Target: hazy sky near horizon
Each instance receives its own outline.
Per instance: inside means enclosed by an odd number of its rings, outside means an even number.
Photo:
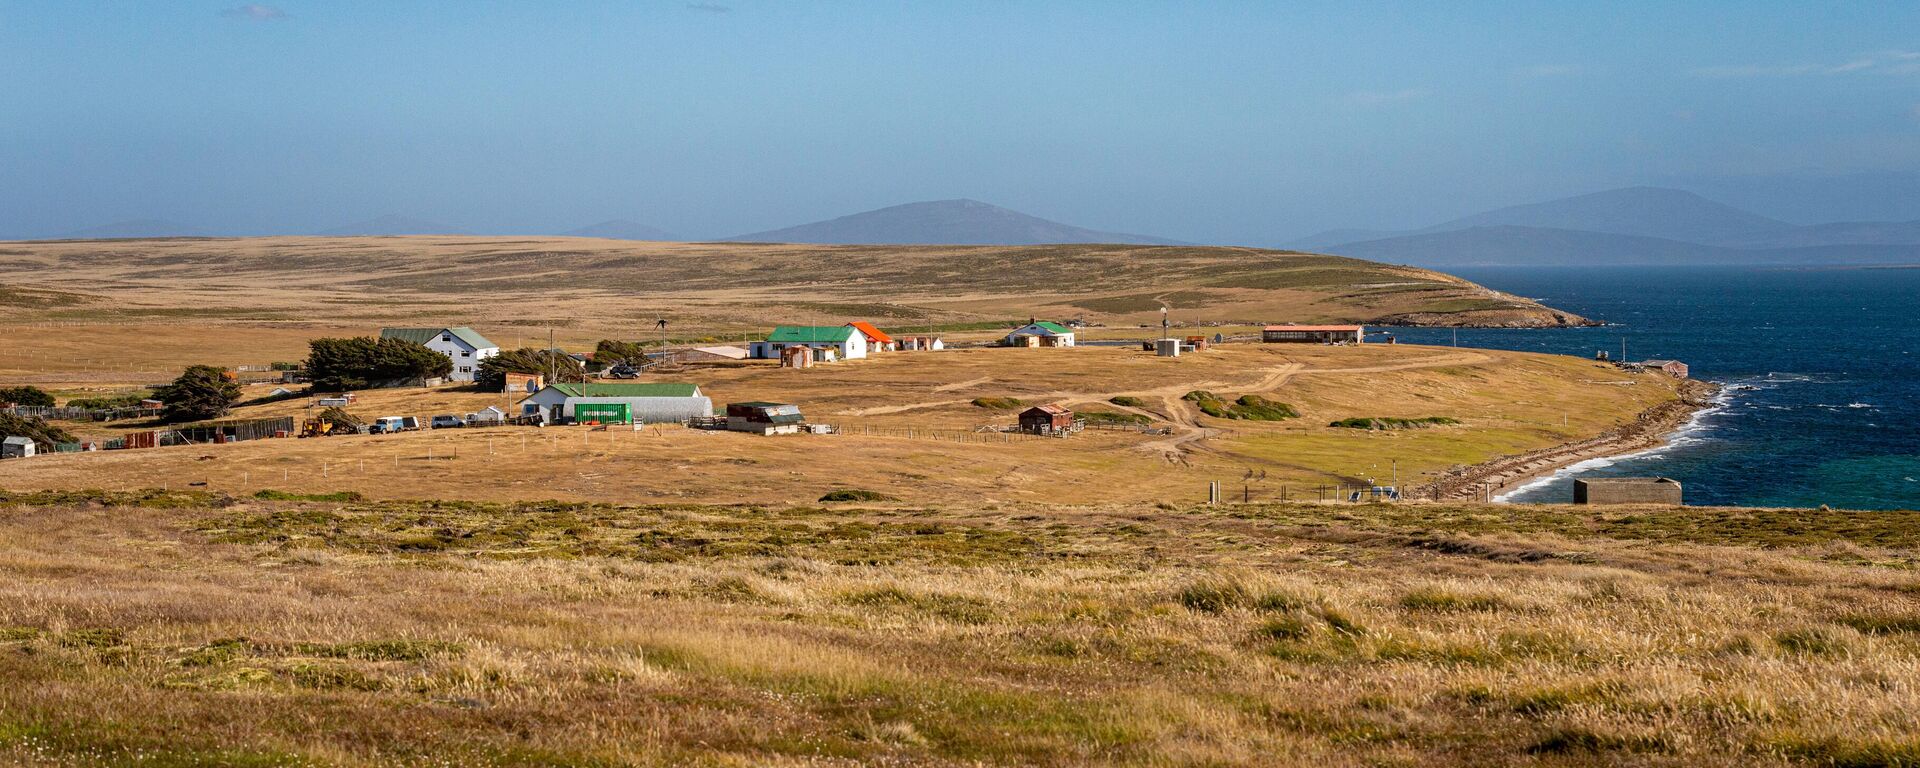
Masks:
[[[126,219],[160,218],[223,234],[307,233],[395,212],[477,232],[555,232],[622,217],[693,237],[723,237],[918,200],[971,197],[1077,225],[1205,242],[1270,244],[1330,227],[1415,227],[1493,207],[1635,184],[1680,185],[1790,221],[1920,216],[1920,191],[1902,198],[1872,191],[1920,184],[1920,3],[1668,2],[1561,3],[753,2],[317,2],[0,1],[0,237],[41,237]]]

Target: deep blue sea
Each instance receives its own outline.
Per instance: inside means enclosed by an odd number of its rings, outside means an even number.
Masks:
[[[1566,502],[1575,476],[1662,475],[1681,480],[1689,504],[1835,507],[1863,509],[1920,509],[1920,339],[1920,269],[1836,269],[1761,267],[1461,268],[1450,273],[1614,325],[1575,329],[1461,329],[1459,345],[1592,356],[1601,349],[1618,356],[1624,338],[1630,359],[1669,358],[1688,362],[1693,376],[1726,384],[1721,404],[1676,434],[1670,446],[1636,455],[1582,463],[1507,496],[1515,502]],[[1394,329],[1403,343],[1453,344],[1453,332],[1445,329]]]

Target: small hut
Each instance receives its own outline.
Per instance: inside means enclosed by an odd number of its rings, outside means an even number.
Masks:
[[[815,353],[811,347],[795,345],[783,348],[780,352],[780,366],[794,368],[809,368],[813,366],[815,361]]]

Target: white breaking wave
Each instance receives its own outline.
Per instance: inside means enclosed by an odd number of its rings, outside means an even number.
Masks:
[[[1508,489],[1493,497],[1494,503],[1508,503],[1515,497],[1574,477],[1586,472],[1611,466],[1626,460],[1662,460],[1675,449],[1706,441],[1710,426],[1705,422],[1708,417],[1726,410],[1740,389],[1735,384],[1722,387],[1709,401],[1710,405],[1694,413],[1689,420],[1667,434],[1661,444],[1639,451],[1583,460],[1559,469],[1549,474]]]

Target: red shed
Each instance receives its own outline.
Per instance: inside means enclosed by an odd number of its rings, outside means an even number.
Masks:
[[[1055,405],[1040,405],[1025,410],[1018,416],[1020,431],[1035,434],[1046,434],[1071,431],[1074,421],[1074,415],[1071,410]]]

